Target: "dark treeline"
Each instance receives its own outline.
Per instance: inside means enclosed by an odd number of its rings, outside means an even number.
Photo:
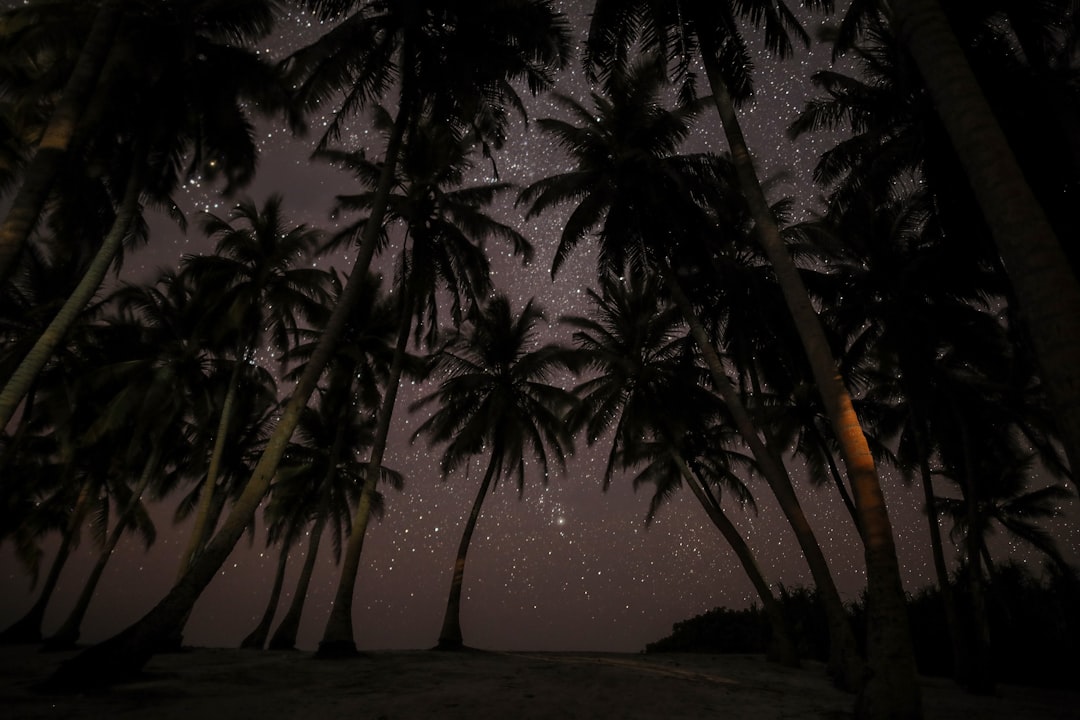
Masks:
[[[1071,609],[1078,600],[1076,583],[1054,572],[1034,574],[1020,563],[1009,563],[997,569],[987,584],[990,629],[994,641],[991,664],[996,677],[1003,683],[1075,690],[1074,677],[1079,665],[1069,650],[1080,638],[1080,624]],[[723,606],[674,624],[671,634],[647,645],[645,653],[684,652],[755,654],[767,652],[771,624],[758,604],[747,608],[735,610]],[[908,597],[908,613],[918,671],[927,676],[952,677],[953,661],[948,626],[940,591],[931,585]],[[780,588],[779,601],[794,632],[800,658],[824,662],[828,656],[828,637],[826,621],[814,588]],[[846,606],[861,645],[865,640],[865,597]],[[962,578],[954,578],[952,591],[963,617],[971,617],[971,601]]]
[[[798,15],[786,0],[597,0],[573,6],[584,37],[552,0],[30,0],[0,15],[0,372],[0,532],[39,584],[34,603],[0,639],[71,648],[114,548],[126,532],[156,541],[149,503],[168,502],[187,537],[172,588],[143,618],[65,663],[48,682],[57,689],[95,687],[137,675],[154,654],[178,646],[196,602],[261,511],[279,565],[263,618],[243,642],[251,648],[292,648],[316,557],[327,538],[341,574],[317,655],[328,659],[356,654],[352,608],[367,526],[406,484],[386,440],[405,412],[421,415],[413,439],[436,448],[444,478],[475,460],[485,467],[456,554],[438,648],[465,647],[460,611],[471,539],[491,490],[556,477],[580,442],[608,451],[604,485],[624,476],[651,490],[647,523],[685,486],[750,578],[768,626],[767,658],[795,666],[812,617],[831,679],[854,696],[858,718],[920,718],[921,611],[906,598],[881,471],[890,467],[920,490],[940,609],[954,679],[972,692],[990,693],[1019,648],[998,618],[1006,565],[991,556],[988,537],[1000,531],[1046,558],[1059,581],[1032,593],[1039,603],[1071,591],[1074,572],[1045,523],[1075,500],[1080,447],[1080,288],[1077,284],[1080,175],[1079,10],[1076,1],[805,0]],[[779,141],[829,129],[838,140],[822,154],[804,198],[824,195],[809,217],[795,217],[792,198],[772,197],[740,124],[754,95],[754,66],[790,58],[815,41],[829,44],[837,63],[807,79],[812,95]],[[257,122],[274,123],[355,180],[352,190],[328,199],[334,230],[293,224],[282,194],[257,204],[241,194],[258,172]],[[555,277],[587,244],[596,247],[595,284],[580,315],[550,319],[525,288],[498,287],[489,253],[550,262]],[[731,518],[765,492],[775,500],[811,572],[813,594],[784,591]],[[824,492],[861,540],[867,588],[855,619],[842,601],[827,557],[799,499]],[[105,283],[141,245],[160,242],[147,218],[155,211],[206,237],[214,251],[185,257],[147,283]],[[89,532],[100,556],[60,630],[43,638],[42,619],[72,549]],[[509,182],[497,173],[510,132],[537,132],[564,156],[558,173]],[[273,58],[260,50],[293,11],[310,13],[326,32]],[[208,185],[231,210],[186,217],[174,198],[193,181]],[[558,237],[527,237],[518,227],[556,209],[568,211]],[[527,97],[547,94],[562,114],[521,124]],[[274,627],[288,563],[304,559],[291,604]],[[723,142],[691,154],[683,146],[705,125]],[[398,407],[398,388],[415,380],[429,391],[411,407]],[[565,94],[570,69],[589,80],[588,98]],[[814,39],[802,22],[817,12],[827,28]],[[60,538],[56,556],[43,558],[43,540]]]

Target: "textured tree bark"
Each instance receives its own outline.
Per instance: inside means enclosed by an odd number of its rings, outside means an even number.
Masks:
[[[894,0],[892,5],[895,28],[919,68],[940,117],[968,177],[1009,276],[1038,359],[1046,391],[1071,468],[1080,468],[1080,288],[1060,243],[1028,185],[937,0]],[[1074,471],[1073,484],[1079,482]]]
[[[45,130],[34,157],[26,171],[22,183],[0,228],[0,285],[4,284],[13,272],[18,255],[36,224],[48,198],[52,184],[63,162],[79,122],[83,109],[92,95],[122,16],[123,0],[108,0],[98,9],[74,68]]]

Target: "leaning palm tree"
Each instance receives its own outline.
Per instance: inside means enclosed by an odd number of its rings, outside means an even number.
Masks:
[[[891,7],[893,26],[917,65],[942,122],[962,164],[1010,278],[1046,382],[1064,446],[1073,467],[1080,467],[1080,285],[1057,236],[1028,183],[938,0],[893,0]],[[877,2],[854,3],[849,27],[853,27]],[[1049,10],[1055,3],[1037,3],[1026,6]],[[1069,4],[1055,4],[1070,10]]]
[[[459,649],[464,646],[460,620],[461,596],[467,553],[487,492],[505,476],[515,478],[520,496],[524,491],[526,454],[529,450],[536,460],[542,483],[548,480],[552,460],[559,469],[564,469],[566,455],[572,451],[572,438],[564,416],[576,404],[573,394],[549,383],[554,374],[568,368],[566,354],[560,346],[549,344],[534,348],[536,326],[544,317],[532,300],[516,315],[507,296],[498,294],[470,316],[468,322],[450,345],[434,357],[435,372],[446,376],[435,391],[413,405],[413,410],[436,405],[434,413],[417,428],[412,437],[427,436],[429,444],[445,444],[440,464],[444,478],[477,455],[487,454],[487,467],[466,521],[455,560],[446,610],[438,642],[439,649]]]
[[[796,666],[799,660],[779,604],[745,540],[725,514],[703,473],[692,470],[689,439],[704,433],[706,422],[722,405],[696,381],[701,373],[695,365],[692,342],[685,334],[679,310],[661,302],[656,283],[632,277],[625,280],[602,278],[603,295],[589,290],[592,312],[587,316],[565,316],[561,320],[575,329],[574,339],[583,369],[595,375],[572,390],[582,401],[574,423],[585,425],[588,444],[592,445],[611,427],[615,432],[604,477],[605,490],[619,457],[624,469],[645,462],[647,466],[635,480],[635,486],[647,480],[657,485],[647,518],[650,523],[661,503],[685,482],[734,551],[757,592],[771,624],[770,660]],[[743,504],[752,503],[752,496],[725,460],[735,457],[715,445],[707,450],[710,459],[720,459],[715,463],[697,463],[698,467],[720,470],[708,476],[726,485]],[[676,397],[679,408],[671,406]]]
[[[664,290],[679,309],[706,364],[712,383],[794,530],[826,606],[830,627],[830,672],[842,686],[855,690],[862,681],[862,668],[849,622],[826,560],[801,507],[775,443],[763,436],[733,383],[703,319],[703,311],[712,307],[716,300],[692,292],[691,281],[706,268],[716,268],[716,257],[741,229],[725,219],[730,206],[740,201],[724,179],[731,173],[724,160],[707,155],[676,155],[702,105],[698,102],[680,103],[675,110],[667,110],[659,100],[664,83],[663,67],[648,58],[608,79],[605,94],[593,93],[593,109],[560,95],[575,122],[543,118],[537,122],[571,157],[575,166],[569,171],[535,181],[520,194],[518,202],[529,203],[528,218],[562,203],[574,204],[560,238],[551,270],[556,273],[576,246],[594,232],[599,245],[599,274],[617,274],[628,265],[632,272],[660,275]]]
[[[804,42],[809,40],[784,0],[752,0],[736,2],[641,0],[598,0],[591,24],[586,63],[604,73],[617,72],[638,42],[672,61],[687,93],[691,93],[696,62],[702,63],[741,189],[754,222],[756,237],[772,267],[802,343],[851,484],[863,538],[867,571],[868,614],[871,619],[867,645],[870,673],[857,701],[857,711],[867,716],[918,717],[921,707],[904,594],[892,529],[874,460],[820,321],[799,272],[787,248],[758,176],[738,118],[737,105],[748,98],[752,87],[748,49],[739,29],[739,17],[750,18],[760,29],[768,50],[782,57],[792,54],[791,32]],[[829,6],[823,2],[811,2],[810,6]]]
[[[144,203],[156,203],[176,212],[170,197],[184,179],[200,174],[211,180],[223,176],[228,193],[252,179],[257,156],[251,117],[252,110],[271,112],[279,105],[277,76],[249,45],[268,34],[273,21],[268,0],[245,0],[241,6],[226,0],[209,0],[201,3],[149,4],[128,16],[123,37],[118,40],[84,116],[85,146],[77,164],[101,186],[105,204],[114,218],[78,285],[0,392],[0,426],[6,426],[39,372],[84,306],[89,302],[120,255],[125,242],[146,234],[141,222]],[[64,198],[61,206],[80,199]],[[187,58],[200,58],[193,66]]]

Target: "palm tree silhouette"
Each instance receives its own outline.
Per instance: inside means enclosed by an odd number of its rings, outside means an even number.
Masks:
[[[591,315],[563,317],[561,321],[575,328],[574,339],[583,369],[598,373],[572,390],[582,401],[575,424],[585,425],[588,444],[593,444],[609,429],[614,427],[614,436],[603,481],[606,490],[618,457],[624,468],[645,462],[647,466],[634,480],[635,487],[648,480],[656,486],[646,521],[651,521],[661,503],[685,482],[732,548],[759,595],[773,631],[769,659],[789,665],[798,665],[798,656],[787,629],[780,606],[746,542],[724,512],[703,475],[725,484],[744,503],[752,504],[752,496],[730,467],[731,454],[712,444],[705,452],[709,458],[693,469],[694,439],[703,435],[710,421],[723,405],[696,382],[703,373],[694,365],[693,342],[684,334],[679,310],[661,302],[655,283],[630,276],[627,280],[603,277],[601,295],[590,289]]]
[[[413,404],[412,410],[436,405],[434,413],[417,428],[412,437],[426,436],[430,445],[445,444],[440,463],[444,478],[481,453],[488,456],[486,470],[464,527],[454,565],[447,605],[438,642],[439,649],[455,650],[464,647],[460,619],[461,595],[468,550],[484,501],[491,487],[507,476],[515,478],[520,496],[524,490],[527,451],[537,461],[540,480],[545,484],[555,468],[564,469],[566,455],[572,451],[572,438],[564,416],[576,404],[573,394],[548,382],[555,373],[568,368],[565,350],[553,343],[534,348],[537,325],[544,320],[541,310],[530,300],[519,313],[515,314],[506,295],[497,294],[471,315],[461,331],[447,347],[434,356],[435,373],[445,377],[435,391]]]

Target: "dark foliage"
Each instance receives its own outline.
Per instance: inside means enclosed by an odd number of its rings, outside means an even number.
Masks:
[[[1080,642],[1080,619],[1074,611],[1080,601],[1080,585],[1075,577],[1069,577],[1053,568],[1040,578],[1019,563],[1009,563],[997,567],[988,585],[993,671],[999,683],[1055,688],[1075,689],[1075,678],[1080,670],[1080,659],[1073,650]],[[769,639],[769,624],[762,609],[756,604],[738,611],[722,606],[674,625],[670,635],[646,646],[645,653],[690,652],[731,654],[766,653]],[[939,591],[935,588],[925,588],[908,597],[908,611],[917,666],[921,675],[947,677],[951,674],[951,649]],[[789,590],[782,587],[778,594],[801,658],[823,661],[827,658],[828,640],[825,618],[816,590],[800,587]],[[847,607],[862,646],[865,634],[865,597]],[[971,617],[964,578],[956,577],[953,586],[960,618]]]

